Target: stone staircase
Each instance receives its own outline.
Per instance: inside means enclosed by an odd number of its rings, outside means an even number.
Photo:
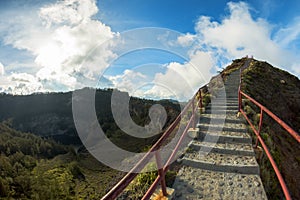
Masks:
[[[179,172],[173,185],[175,192],[174,199],[254,199],[267,199],[259,174],[259,167],[256,161],[250,136],[247,134],[246,127],[238,117],[237,119],[238,103],[239,69],[230,75],[225,82],[224,87],[219,91],[217,96],[206,109],[204,114],[201,115],[198,126],[199,130],[198,136],[190,143],[186,152],[181,161],[183,165]]]

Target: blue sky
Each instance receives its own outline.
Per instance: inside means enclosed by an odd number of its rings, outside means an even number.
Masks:
[[[101,1],[87,0],[67,0],[63,1],[49,0],[15,0],[7,1],[1,0],[0,6],[0,91],[15,94],[27,94],[35,92],[66,91],[87,86],[110,87],[117,87],[122,90],[128,91],[131,95],[149,98],[173,98],[186,99],[199,87],[208,81],[221,68],[225,67],[233,59],[252,54],[257,59],[264,60],[299,77],[300,73],[299,57],[300,43],[300,1],[283,1],[277,0],[255,1],[230,1],[216,0],[206,1],[192,0],[178,1],[166,0],[162,1],[156,0],[105,0]]]

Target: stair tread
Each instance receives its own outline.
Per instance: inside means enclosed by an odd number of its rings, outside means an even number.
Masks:
[[[241,119],[236,119],[238,118],[233,119],[223,118],[225,117],[227,116],[220,115],[220,118],[218,118],[218,115],[214,115],[215,117],[210,116],[212,115],[206,116],[208,115],[204,116],[204,114],[200,116],[199,124],[200,123],[211,123],[209,122],[218,123],[242,123]]]
[[[222,113],[218,112],[220,113],[216,113],[212,112],[214,113],[205,113],[201,114],[201,117],[212,118],[212,119],[216,118],[223,119],[227,119],[236,120],[237,118],[237,112],[235,113],[224,113],[224,112]]]
[[[210,129],[206,130],[200,130],[200,137],[201,135],[202,134],[207,137],[212,137],[217,136],[222,137],[220,136],[225,137],[226,137],[230,139],[231,138],[250,138],[250,136],[245,132],[239,132],[225,131],[221,129],[217,130]]]
[[[196,140],[192,142],[192,145],[204,147],[209,147],[213,148],[224,149],[240,151],[248,151],[253,152],[253,149],[251,144],[243,143],[216,143],[206,142],[196,141]]]
[[[196,126],[200,128],[200,131],[206,130],[210,130],[212,131],[217,130],[215,131],[222,130],[227,131],[225,130],[236,132],[240,132],[245,133],[246,131],[246,126],[244,124],[240,123],[227,123],[224,121],[223,123],[219,121],[213,120],[212,120],[209,122],[200,121],[200,123]]]
[[[183,166],[180,170],[172,187],[175,189],[175,196],[177,200],[190,199],[213,199],[217,200],[226,199],[257,199],[266,200],[267,198],[265,192],[264,192],[262,183],[259,175],[251,174],[240,174],[224,172],[220,172],[193,168],[189,166]],[[193,187],[193,190],[189,189]]]
[[[257,162],[254,156],[234,155],[223,154],[215,153],[210,153],[199,151],[192,151],[194,152],[186,153],[183,158],[184,159],[188,159],[197,162],[207,163],[215,165],[236,166],[258,166]]]

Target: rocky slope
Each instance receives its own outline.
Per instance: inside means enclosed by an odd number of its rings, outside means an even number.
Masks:
[[[300,131],[300,80],[287,72],[272,66],[266,62],[259,61],[253,59],[251,62],[249,67],[243,71],[243,82],[242,89],[248,94],[270,110],[295,130],[299,133]],[[274,158],[280,169],[289,189],[293,199],[300,199],[299,185],[300,183],[300,174],[295,172],[300,170],[300,145],[284,130],[275,122],[266,115],[264,115],[263,128],[261,134],[269,148]],[[278,188],[276,179],[267,158],[265,155],[259,160],[261,168],[261,174],[267,193],[271,199],[283,198],[281,192]],[[247,114],[252,117],[253,121],[257,124],[259,119],[259,110],[245,101]]]

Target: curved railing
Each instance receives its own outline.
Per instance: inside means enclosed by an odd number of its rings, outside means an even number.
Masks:
[[[239,95],[239,110],[245,118],[250,125],[251,128],[257,137],[256,144],[256,148],[258,144],[259,141],[268,158],[275,172],[281,186],[286,199],[291,200],[291,197],[289,191],[283,178],[278,167],[271,154],[260,134],[263,123],[263,118],[264,114],[267,114],[291,135],[294,139],[300,143],[300,135],[289,126],[282,120],[274,114],[268,109],[264,106],[248,95],[241,91],[242,77],[242,73],[244,69],[248,67],[251,61],[251,59],[247,59],[246,63],[245,64],[240,70],[240,84],[238,93]],[[257,106],[260,110],[260,118],[258,126],[257,130],[251,121],[242,107],[242,100],[243,98],[247,99]]]
[[[135,166],[101,199],[104,200],[111,200],[117,198],[117,196],[123,192],[125,188],[129,185],[138,174],[137,172],[141,172],[154,156],[156,161],[158,171],[158,175],[157,177],[143,197],[143,200],[149,199],[154,192],[160,182],[161,185],[163,196],[167,196],[165,176],[169,168],[170,163],[172,162],[176,155],[182,142],[188,131],[191,126],[195,129],[195,119],[198,106],[202,109],[202,100],[201,91],[199,90],[192,98],[182,111],[153,146]],[[186,115],[189,109],[192,109],[192,114],[189,119],[186,126],[179,139],[176,145],[165,164],[163,166],[159,150],[163,143],[166,142],[170,135],[173,131],[179,124],[183,116]],[[199,96],[196,95],[199,94]]]

